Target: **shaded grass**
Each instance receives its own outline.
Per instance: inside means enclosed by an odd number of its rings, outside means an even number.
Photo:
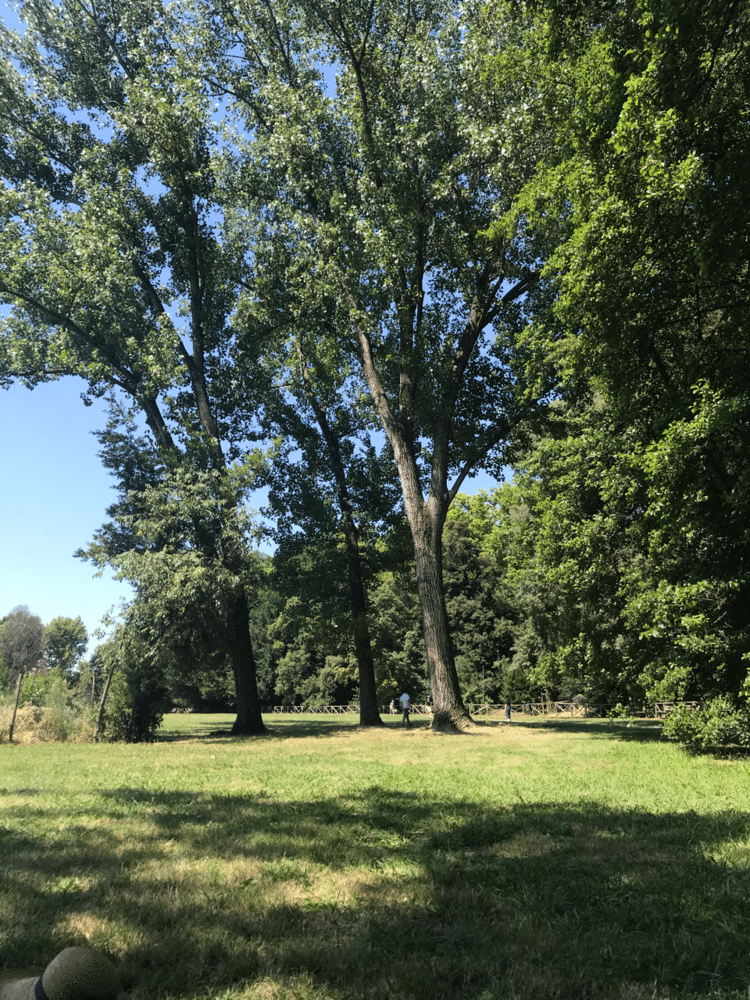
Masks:
[[[243,739],[204,735],[227,727],[228,717],[177,716],[165,719],[164,740],[152,746],[25,746],[0,748],[0,941],[4,966],[42,964],[66,945],[89,943],[114,957],[135,1000],[148,997],[329,998],[600,998],[604,999],[747,997],[750,980],[750,842],[747,765],[690,758],[660,740],[654,726],[591,721],[488,725],[461,736],[434,735],[418,716],[410,732],[391,719],[383,732],[359,731],[348,718],[268,717],[271,736]]]

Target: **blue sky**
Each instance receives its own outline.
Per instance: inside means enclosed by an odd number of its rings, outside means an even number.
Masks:
[[[0,468],[4,471],[0,483],[0,616],[24,603],[46,623],[56,616],[81,617],[90,635],[98,627],[102,616],[133,594],[128,584],[115,580],[110,572],[94,579],[95,566],[73,557],[73,551],[86,545],[106,518],[106,508],[117,500],[112,479],[98,458],[99,443],[91,432],[105,428],[107,415],[104,400],[85,407],[80,397],[84,384],[78,379],[66,378],[28,390],[19,384],[0,393]],[[494,487],[495,481],[482,474],[464,485],[463,492],[470,493]],[[88,652],[96,646],[93,639]]]
[[[90,635],[99,627],[102,616],[133,594],[128,584],[115,580],[109,572],[95,579],[95,567],[72,556],[75,550],[86,545],[106,518],[106,508],[116,500],[111,478],[98,459],[99,444],[92,432],[106,427],[106,403],[102,400],[87,408],[80,399],[84,384],[76,378],[66,378],[29,390],[19,385],[0,391],[0,572],[0,617],[22,603],[46,623],[56,616],[81,617]],[[481,474],[462,486],[465,493],[494,487],[495,480]],[[9,27],[18,28],[18,18],[5,2],[0,0],[0,17]],[[91,639],[89,653],[97,642]]]
[[[73,557],[74,550],[85,545],[105,519],[105,509],[117,499],[109,476],[96,455],[100,445],[91,432],[107,425],[104,401],[85,407],[79,395],[84,385],[77,379],[67,378],[29,390],[19,385],[0,392],[0,467],[3,471],[0,494],[0,615],[23,603],[46,623],[56,616],[81,616],[90,634],[97,627],[102,615],[132,593],[130,587],[107,574],[101,579],[93,579],[94,567]]]

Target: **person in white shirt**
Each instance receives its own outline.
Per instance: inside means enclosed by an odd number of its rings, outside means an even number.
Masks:
[[[402,727],[410,727],[410,721],[409,717],[410,709],[410,697],[408,693],[404,692],[400,697],[400,701],[402,706],[403,715],[402,720]]]

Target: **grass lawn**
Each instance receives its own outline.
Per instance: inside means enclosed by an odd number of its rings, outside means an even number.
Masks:
[[[230,716],[166,716],[160,741],[152,745],[0,745],[0,968],[42,966],[65,946],[88,943],[113,957],[133,1000],[172,998],[338,1000],[346,998],[496,1000],[750,998],[750,764],[689,757],[662,740],[655,723],[487,721],[472,735],[434,735],[418,716],[411,731],[390,717],[383,732],[358,731],[355,717],[268,716],[271,736],[239,739],[211,735],[232,722]]]

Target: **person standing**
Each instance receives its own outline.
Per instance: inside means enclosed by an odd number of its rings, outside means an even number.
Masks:
[[[410,697],[408,693],[404,692],[400,697],[403,715],[402,718],[402,727],[410,727],[410,721],[409,717],[411,704],[410,703]]]
[[[511,723],[511,705],[509,699],[506,699],[505,708],[505,713],[506,721]]]

